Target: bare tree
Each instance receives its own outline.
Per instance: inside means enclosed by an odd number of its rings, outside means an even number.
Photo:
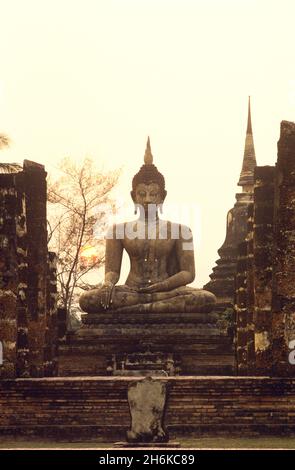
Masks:
[[[110,204],[114,208],[114,202],[111,196],[111,192],[118,180],[120,170],[105,172],[99,171],[91,159],[86,158],[81,165],[77,165],[68,158],[62,160],[59,169],[61,174],[54,183],[49,177],[48,186],[48,230],[50,247],[57,253],[58,260],[57,277],[59,289],[59,303],[66,308],[69,315],[75,293],[81,288],[87,288],[86,274],[95,268],[101,267],[104,263],[104,240],[95,236],[94,227],[98,227],[103,231],[108,224],[107,215],[104,211],[99,210],[102,204]]]

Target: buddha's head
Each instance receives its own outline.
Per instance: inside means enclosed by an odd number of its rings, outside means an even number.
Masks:
[[[153,158],[150,145],[150,140],[148,137],[144,160],[144,165],[142,165],[139,171],[133,178],[131,196],[136,207],[139,205],[144,208],[145,213],[147,213],[149,204],[155,205],[161,209],[163,203],[165,199],[167,192],[165,189],[165,181],[164,177],[153,163]]]

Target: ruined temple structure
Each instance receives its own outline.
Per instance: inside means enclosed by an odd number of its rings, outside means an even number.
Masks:
[[[15,164],[0,164],[0,319],[0,339],[3,352],[3,361],[0,367],[0,378],[31,377],[39,377],[56,375],[57,371],[56,305],[56,258],[54,253],[48,252],[47,243],[46,196],[46,173],[42,165],[26,160],[22,166]]]
[[[281,124],[281,132],[278,144],[278,158],[275,166],[256,167],[256,162],[252,131],[250,103],[249,98],[248,121],[243,164],[239,182],[243,192],[236,195],[237,202],[227,215],[227,229],[225,242],[218,251],[220,258],[210,277],[210,282],[203,287],[217,296],[217,311],[221,312],[228,308],[234,308],[235,343],[237,366],[237,375],[295,376],[295,366],[290,364],[289,357],[295,337],[295,276],[295,210],[294,206],[295,194],[295,124],[284,120]]]
[[[58,324],[56,313],[56,288],[55,255],[48,252],[46,238],[46,173],[43,166],[26,160],[23,166],[0,164],[0,435],[37,437],[72,438],[83,440],[93,437],[112,442],[124,438],[139,407],[128,408],[128,390],[136,388],[145,375],[151,375],[160,391],[167,384],[165,428],[171,437],[218,435],[226,436],[295,435],[295,368],[294,361],[295,321],[295,123],[282,121],[278,146],[278,158],[275,166],[256,166],[249,109],[245,155],[239,183],[242,190],[233,209],[229,212],[226,241],[219,251],[220,259],[206,287],[215,293],[219,304],[210,312],[185,311],[151,312],[119,309],[88,313],[83,316],[83,326],[75,332],[64,332],[64,316]],[[223,311],[228,306],[234,309],[234,342],[222,325]],[[154,408],[152,400],[148,403],[161,419],[161,406]],[[3,365],[1,359],[2,348],[4,358]]]
[[[248,119],[242,168],[238,184],[243,190],[236,195],[236,202],[233,208],[229,210],[227,215],[226,230],[226,237],[224,243],[218,251],[220,257],[216,262],[217,265],[213,268],[213,272],[210,276],[211,280],[203,288],[210,291],[217,296],[217,310],[222,311],[228,307],[232,307],[234,303],[235,287],[235,279],[237,263],[237,248],[240,242],[244,240],[247,234],[248,206],[253,200],[254,182],[254,169],[256,165],[256,160],[252,129],[250,101],[249,96],[248,109]]]
[[[295,366],[289,360],[290,351],[295,348],[291,343],[295,338],[295,179],[295,123],[282,121],[278,149],[278,158],[275,166],[256,167],[254,173],[254,200],[248,207],[248,232],[244,241],[239,244],[236,283],[236,301],[237,353],[238,375],[295,376]]]

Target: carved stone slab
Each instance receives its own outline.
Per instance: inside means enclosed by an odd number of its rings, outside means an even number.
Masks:
[[[166,442],[170,439],[163,426],[165,406],[167,395],[167,384],[161,380],[155,380],[150,377],[145,377],[147,378],[131,384],[128,389],[128,399],[131,417],[131,429],[127,433],[127,442]]]

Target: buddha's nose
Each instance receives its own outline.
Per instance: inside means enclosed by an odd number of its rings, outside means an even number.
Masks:
[[[152,203],[152,201],[150,197],[147,197],[144,201],[144,206],[147,206]]]

